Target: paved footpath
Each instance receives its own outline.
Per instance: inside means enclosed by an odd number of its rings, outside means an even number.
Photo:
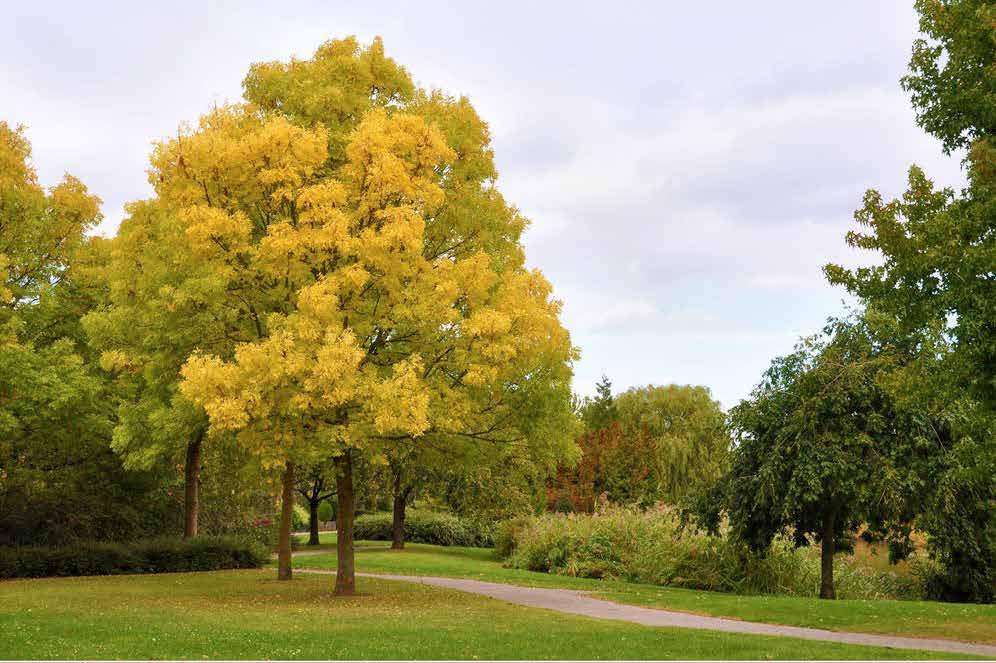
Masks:
[[[703,616],[660,609],[626,605],[589,597],[578,591],[529,587],[456,578],[357,573],[358,576],[417,583],[453,589],[482,595],[515,604],[604,619],[620,620],[649,626],[689,628],[728,632],[788,637],[894,648],[960,653],[996,658],[996,646],[949,640],[890,636],[838,631],[750,622],[734,619]],[[334,575],[335,571],[300,568],[294,571]]]

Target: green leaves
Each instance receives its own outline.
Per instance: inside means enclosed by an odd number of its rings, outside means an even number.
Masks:
[[[990,67],[996,59],[996,10],[988,0],[916,0],[923,37],[915,41],[910,62],[910,74],[902,79],[902,85],[910,95],[921,126],[942,141],[946,153],[967,147],[978,137],[996,133],[996,80]]]
[[[850,270],[830,264],[825,269],[828,279],[862,298],[872,315],[892,326],[891,337],[912,359],[891,379],[890,389],[904,406],[920,411],[915,423],[921,430],[908,445],[906,489],[918,496],[911,508],[919,515],[918,525],[929,532],[931,551],[947,564],[949,586],[939,593],[992,600],[996,588],[996,525],[989,515],[996,503],[996,480],[992,471],[966,472],[967,465],[989,468],[996,451],[996,239],[996,34],[996,6],[984,0],[917,0],[922,38],[916,42],[904,88],[910,93],[921,126],[941,140],[946,152],[967,149],[969,187],[960,193],[936,189],[920,168],[912,167],[904,197],[887,202],[870,190],[855,217],[863,229],[848,233],[848,244],[880,254],[880,266]]]
[[[797,537],[820,535],[825,513],[837,513],[837,537],[861,522],[895,521],[905,515],[902,475],[896,464],[910,432],[901,426],[905,419],[884,378],[901,366],[902,357],[888,343],[876,337],[874,328],[862,319],[851,321],[833,320],[823,335],[803,340],[792,355],[775,360],[752,395],[731,411],[730,420],[735,439],[730,472],[724,480],[727,507],[734,535],[763,550],[783,528],[794,528]]]

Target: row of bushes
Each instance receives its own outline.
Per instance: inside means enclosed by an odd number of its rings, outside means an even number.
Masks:
[[[405,521],[405,541],[410,542],[449,546],[490,547],[494,546],[494,526],[490,523],[464,518],[446,513],[409,509]],[[362,540],[388,541],[392,539],[392,529],[393,519],[391,513],[374,513],[357,517],[354,523],[354,539]]]
[[[501,524],[496,535],[496,550],[509,567],[580,577],[611,578],[676,587],[738,593],[760,593],[817,596],[820,582],[820,560],[816,550],[796,548],[787,538],[776,539],[767,554],[759,556],[723,537],[713,537],[681,528],[676,512],[664,509],[645,512],[620,509],[594,516],[553,514],[512,520]],[[924,598],[930,577],[938,571],[929,559],[917,557],[904,565],[903,571],[874,568],[851,556],[838,555],[835,564],[835,580],[838,596],[844,598],[878,599],[882,598],[915,599]]]
[[[200,537],[189,540],[169,539],[153,539],[131,543],[79,543],[61,547],[34,547],[0,548],[0,578],[23,578],[57,576],[72,576],[204,571],[224,569],[259,568],[268,560],[269,554],[265,546],[238,538],[226,537]]]

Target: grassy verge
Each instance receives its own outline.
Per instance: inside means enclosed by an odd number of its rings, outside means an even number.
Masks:
[[[819,659],[944,658],[939,654],[702,631],[645,627],[515,606],[471,594],[413,584],[363,579],[361,596],[345,599],[332,597],[330,577],[300,574],[291,582],[276,582],[271,571],[254,570],[183,574],[16,580],[0,583],[0,659],[151,659],[156,658],[271,659],[665,659]]]
[[[369,572],[459,577],[532,586],[590,590],[598,597],[622,603],[692,612],[705,615],[731,617],[750,621],[881,634],[942,638],[996,644],[996,605],[957,604],[909,601],[822,601],[815,599],[780,596],[746,596],[671,588],[616,581],[603,581],[559,576],[503,567],[491,550],[410,544],[402,552],[389,550],[388,544],[377,542],[359,542],[357,553],[357,569]],[[302,557],[295,562],[298,567],[335,568],[334,535],[326,535],[323,541],[324,554]]]

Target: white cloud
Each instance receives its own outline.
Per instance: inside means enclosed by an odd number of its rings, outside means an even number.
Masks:
[[[576,321],[573,326],[578,329],[595,333],[610,332],[652,320],[657,316],[657,310],[653,303],[645,299],[627,299],[613,302],[603,302],[596,307],[588,307],[581,315],[568,313],[569,319]]]
[[[703,310],[689,309],[687,310],[677,310],[668,312],[663,318],[665,322],[680,325],[709,325],[720,321],[721,317],[714,312]]]

